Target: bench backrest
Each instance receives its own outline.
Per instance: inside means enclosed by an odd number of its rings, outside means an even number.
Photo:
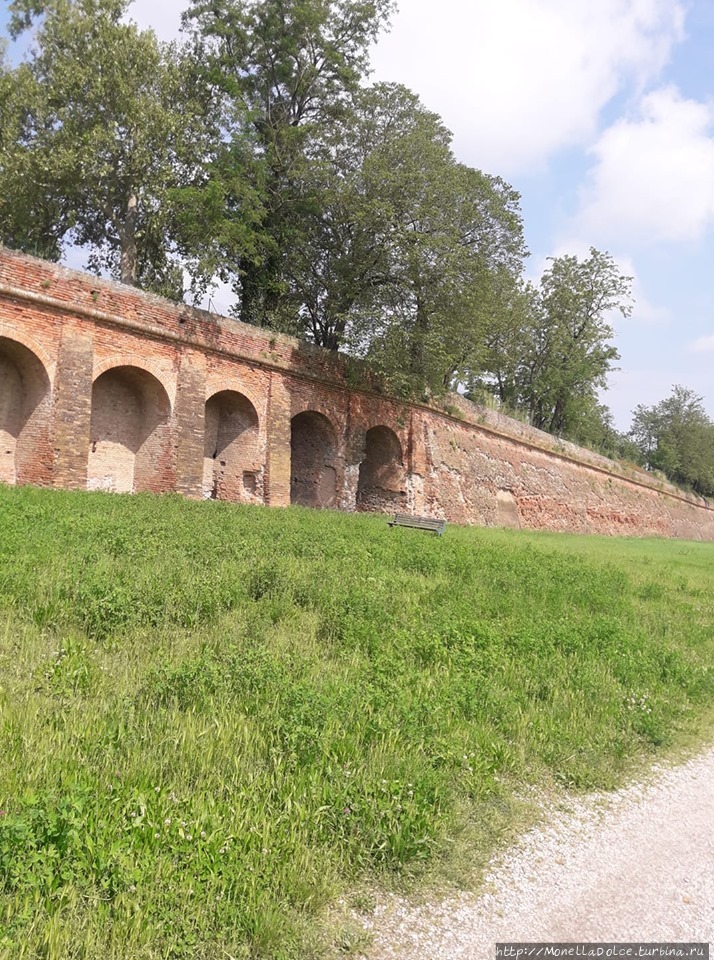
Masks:
[[[390,524],[438,532],[440,535],[444,531],[446,524],[445,520],[423,517],[413,516],[409,514],[397,513]]]

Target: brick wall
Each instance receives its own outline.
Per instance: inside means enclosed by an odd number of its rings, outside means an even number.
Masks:
[[[463,523],[557,530],[714,539],[713,506],[633,468],[629,469],[453,396],[444,410],[400,403],[380,395],[368,379],[339,357],[298,342],[83,274],[0,249],[0,482],[33,483],[79,489],[178,491],[186,495],[283,506],[294,502],[352,510],[407,510]]]

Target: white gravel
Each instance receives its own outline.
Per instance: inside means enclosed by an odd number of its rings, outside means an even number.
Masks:
[[[611,794],[592,795],[569,802],[568,809],[548,812],[545,824],[529,832],[506,855],[493,862],[482,892],[419,905],[395,897],[380,904],[372,917],[362,921],[375,937],[366,954],[370,960],[494,960],[496,942],[510,941],[601,942],[711,942],[714,938],[714,753],[714,749],[674,769],[656,769],[654,778]]]

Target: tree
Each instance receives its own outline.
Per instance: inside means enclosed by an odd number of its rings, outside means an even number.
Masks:
[[[25,188],[14,203],[3,204],[1,224],[4,241],[27,248],[34,238],[17,232],[17,222],[37,208],[49,211],[40,221],[42,246],[57,257],[65,239],[90,248],[90,267],[108,270],[125,283],[147,286],[177,296],[182,296],[182,271],[174,259],[172,191],[199,180],[215,131],[210,121],[207,88],[200,83],[189,48],[160,44],[153,33],[123,20],[131,0],[13,0],[11,29],[16,33],[41,16],[36,48],[27,64],[3,75],[4,102],[15,120],[12,141],[3,142],[2,180],[23,171]],[[13,103],[30,91],[30,107],[19,114]]]
[[[50,187],[55,178],[52,158],[36,148],[46,122],[43,107],[42,92],[28,65],[24,64],[14,70],[8,67],[0,56],[0,242],[50,260],[59,260],[62,249],[62,238],[69,227],[69,207],[65,199]]]
[[[651,407],[639,404],[634,413],[630,436],[637,445],[648,468],[662,471],[673,481],[690,487],[700,494],[709,496],[714,494],[714,424],[704,410],[702,398],[690,389],[676,385],[670,397]]]
[[[451,136],[438,116],[424,109],[415,94],[398,85],[379,85],[364,94],[360,117],[353,125],[351,135],[360,155],[359,192],[369,204],[370,233],[378,239],[364,293],[355,303],[346,338],[352,350],[365,356],[385,375],[392,389],[421,395],[443,393],[471,367],[483,339],[483,328],[494,306],[501,274],[518,275],[525,254],[517,193],[505,182],[456,162],[450,149]]]
[[[242,320],[294,332],[298,322],[287,289],[291,252],[301,250],[305,239],[302,223],[316,202],[309,189],[307,150],[317,131],[336,121],[367,71],[369,47],[386,23],[393,8],[392,0],[193,0],[183,19],[204,45],[208,72],[223,94],[223,128],[226,138],[222,159],[213,168],[208,200],[220,194],[232,201],[235,185],[247,177],[252,197],[260,198],[261,210],[255,219],[252,248],[235,248],[233,223],[241,205],[231,202],[226,206],[226,224],[215,223],[216,237],[200,255],[213,263],[220,275],[233,277]]]
[[[558,435],[576,436],[580,420],[597,406],[597,390],[606,386],[606,377],[619,353],[610,342],[614,332],[606,316],[616,310],[627,317],[631,309],[631,278],[621,274],[611,256],[591,248],[589,256],[581,261],[575,255],[553,258],[538,287],[523,287],[515,302],[517,310],[505,334],[497,328],[490,336],[484,380],[496,387],[503,399],[516,398],[515,407],[527,411],[533,425]]]
[[[472,389],[491,389],[507,411],[526,414],[535,427],[579,441],[612,448],[614,442],[604,408],[598,403],[598,389],[606,386],[606,377],[618,355],[616,348],[609,342],[614,334],[606,315],[616,310],[627,316],[630,311],[631,278],[621,275],[611,256],[591,248],[588,258],[581,260],[574,256],[554,257],[537,287],[529,283],[513,282],[502,299],[504,306],[486,331],[482,370],[476,370],[469,380]]]
[[[642,466],[643,460],[639,449],[628,435],[620,432],[615,427],[613,414],[607,406],[598,402],[596,396],[582,402],[578,418],[568,436],[570,440],[612,459],[622,460]]]
[[[494,311],[484,332],[483,346],[480,365],[475,365],[466,381],[468,389],[467,395],[477,401],[485,392],[494,394],[503,410],[515,415],[526,409],[521,393],[525,371],[525,359],[531,349],[532,319],[537,315],[539,307],[539,292],[531,283],[522,281],[520,277],[507,276],[501,293],[499,310]]]

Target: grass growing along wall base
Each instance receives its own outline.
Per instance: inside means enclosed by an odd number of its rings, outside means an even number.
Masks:
[[[0,958],[97,959],[319,958],[332,949],[319,923],[325,906],[361,882],[422,875],[448,858],[452,839],[467,829],[481,858],[509,826],[511,798],[525,785],[613,786],[636,761],[696,730],[714,694],[714,545],[521,534],[449,527],[442,538],[387,527],[382,518],[300,510],[275,511],[163,497],[67,493],[0,487]]]

